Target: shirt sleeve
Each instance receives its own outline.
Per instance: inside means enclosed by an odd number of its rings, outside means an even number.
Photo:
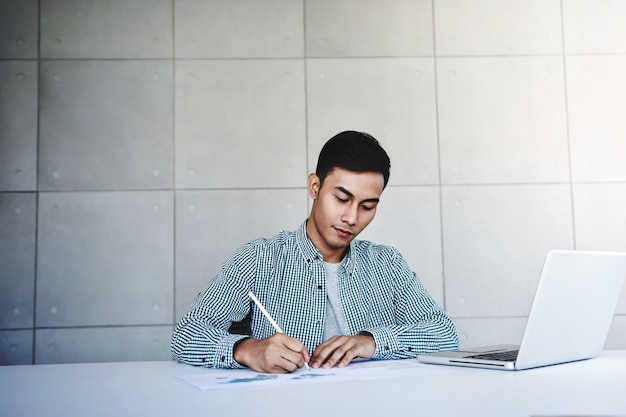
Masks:
[[[233,348],[236,342],[248,336],[228,333],[228,329],[232,323],[243,319],[249,311],[250,306],[247,294],[250,283],[250,277],[244,274],[245,268],[239,268],[238,265],[249,265],[251,249],[243,247],[224,263],[219,274],[209,282],[205,290],[200,294],[174,329],[171,344],[171,351],[174,359],[183,363],[214,368],[245,368],[233,358]],[[246,257],[246,262],[241,258]]]
[[[172,340],[171,348],[174,359],[180,362],[192,365],[198,365],[213,368],[245,368],[235,360],[233,354],[233,348],[236,342],[248,336],[230,334],[226,331],[222,331],[209,324],[203,324],[197,320],[192,320],[185,317],[177,324]]]
[[[423,353],[458,349],[458,338],[454,324],[443,309],[438,305],[427,291],[415,273],[410,268],[402,256],[394,248],[392,259],[387,262],[394,284],[395,323],[391,325],[380,326],[364,329],[374,337],[376,344],[376,349],[372,359],[397,359],[412,358]]]

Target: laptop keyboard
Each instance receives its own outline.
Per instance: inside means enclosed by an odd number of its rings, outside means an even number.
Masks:
[[[518,354],[518,350],[509,350],[507,351],[503,351],[487,353],[469,356],[465,357],[471,359],[480,359],[502,361],[507,361],[507,362],[516,360]]]

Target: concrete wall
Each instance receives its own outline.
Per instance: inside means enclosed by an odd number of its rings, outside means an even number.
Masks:
[[[392,175],[375,220],[361,237],[397,246],[439,302],[444,305],[458,326],[462,345],[519,341],[545,254],[551,248],[626,250],[626,3],[619,0],[71,0],[0,0],[0,362],[5,364],[168,359],[171,328],[230,253],[249,239],[297,227],[309,213],[305,182],[323,142],[345,129],[367,130],[381,141],[392,157]],[[626,349],[626,289],[622,294],[606,347]]]

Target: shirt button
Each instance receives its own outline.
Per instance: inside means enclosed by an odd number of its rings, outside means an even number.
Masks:
[[[225,358],[226,360],[225,356],[222,356],[221,359],[222,362],[225,362]]]
[[[322,285],[318,285],[317,288],[317,289],[322,290],[323,288],[323,286]]]

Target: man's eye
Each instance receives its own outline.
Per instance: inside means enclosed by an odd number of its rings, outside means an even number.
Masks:
[[[338,198],[336,199],[343,203],[347,203],[348,201],[348,199],[344,199],[339,197],[335,197]]]
[[[374,210],[375,206],[362,206],[364,210],[369,211]]]

